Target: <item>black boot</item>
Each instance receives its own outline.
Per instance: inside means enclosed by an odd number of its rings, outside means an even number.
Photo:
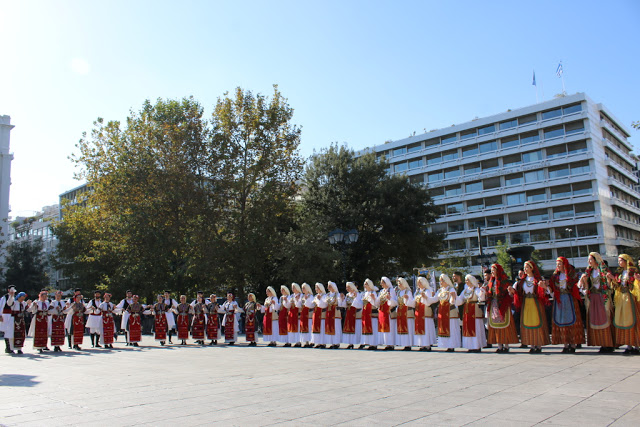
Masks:
[[[92,333],[90,335],[91,341],[91,345],[93,349],[95,346],[95,335],[96,334]]]
[[[168,341],[171,345],[172,343],[172,330],[169,330],[168,333]]]
[[[5,344],[6,346],[5,353],[12,354],[13,354],[13,350],[12,352],[9,339],[5,339]]]
[[[68,345],[69,349],[72,349],[72,338],[70,334],[67,336],[68,340]]]
[[[99,343],[100,336],[97,332],[95,335],[95,347],[98,348],[102,348],[102,347]]]

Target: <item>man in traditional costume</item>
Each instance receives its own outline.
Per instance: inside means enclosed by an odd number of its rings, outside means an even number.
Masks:
[[[16,290],[15,286],[9,285],[7,289],[7,293],[0,298],[0,329],[4,334],[5,345],[6,345],[5,353],[14,353],[11,349],[10,339],[13,338],[14,322],[12,314],[12,307],[14,303]]]
[[[174,311],[178,305],[177,301],[171,297],[171,292],[165,289],[164,294],[164,302],[166,309],[166,317],[167,329],[168,341],[171,345],[172,341],[172,337],[176,332],[176,328],[175,315]]]
[[[131,290],[126,290],[126,297],[122,300],[120,302],[116,307],[116,312],[122,314],[122,317],[120,327],[121,330],[125,332],[126,344],[128,347],[130,344],[128,337],[127,327],[129,316],[130,315],[128,309],[129,305],[133,303],[133,294]]]
[[[102,292],[97,289],[94,293],[94,299],[90,300],[86,305],[86,308],[88,315],[85,327],[89,329],[92,347],[101,347],[100,343],[100,336],[102,332],[102,317],[100,308],[99,308],[102,303]]]
[[[28,307],[32,302],[31,300],[25,301],[26,297],[26,293],[20,291],[17,295],[12,306],[13,328],[13,336],[9,338],[12,352],[15,350],[17,354],[23,354],[22,350],[26,337],[26,323],[25,319]],[[6,338],[6,331],[5,336]]]

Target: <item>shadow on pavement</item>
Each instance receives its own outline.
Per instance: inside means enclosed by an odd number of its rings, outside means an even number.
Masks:
[[[34,380],[35,376],[29,375],[7,374],[0,374],[0,386],[27,387],[33,387],[41,382]]]

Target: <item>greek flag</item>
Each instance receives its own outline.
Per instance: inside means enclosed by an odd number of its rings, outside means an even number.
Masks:
[[[532,85],[537,86],[536,81],[535,74],[535,70],[533,73],[533,78]]]
[[[562,63],[560,62],[557,68],[556,73],[559,78],[562,76],[563,72],[563,70]]]

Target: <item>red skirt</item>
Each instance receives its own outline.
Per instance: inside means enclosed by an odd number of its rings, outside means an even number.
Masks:
[[[234,330],[235,322],[235,314],[233,313],[227,313],[225,317],[225,340],[228,342],[233,342],[235,339],[235,328]]]
[[[165,341],[167,337],[167,319],[165,313],[161,313],[156,315],[154,320],[155,340],[160,341]]]
[[[192,338],[196,340],[204,340],[205,336],[205,315],[202,313],[194,316],[193,320],[192,329]]]
[[[84,316],[81,314],[74,314],[72,317],[72,325],[73,345],[80,345],[83,343],[84,331]]]
[[[344,324],[342,332],[345,334],[355,334],[356,330],[356,315],[357,309],[352,306],[346,311]]]
[[[65,339],[65,324],[64,326],[65,319],[65,315],[52,315],[52,322],[51,345],[54,346],[60,346],[64,345]]]
[[[36,322],[35,324],[33,345],[35,349],[41,349],[47,347],[48,337],[48,313],[46,312],[38,311],[32,321]]]
[[[300,315],[299,324],[300,322],[300,332],[303,333],[308,333],[309,331],[309,308],[305,306],[303,306]]]
[[[21,318],[15,318],[14,323],[14,348],[21,348],[24,346],[24,342],[26,337],[26,325],[23,317]]]
[[[362,311],[362,335],[373,335],[372,318],[372,304],[366,304]]]
[[[283,306],[281,306],[278,317],[279,335],[284,336],[288,335],[288,310]]]
[[[273,330],[272,314],[270,308],[271,307],[267,307],[264,314],[263,321],[263,336],[267,335],[268,336],[274,335],[273,334]]]
[[[141,317],[138,313],[130,315],[128,324],[129,328],[129,342],[136,343],[141,341]]]
[[[249,342],[254,342],[256,341],[255,336],[255,314],[247,314],[245,318],[245,328],[246,340]]]
[[[180,314],[177,316],[178,338],[178,339],[183,340],[187,340],[189,337],[189,318],[188,314]]]
[[[297,307],[293,307],[289,310],[288,317],[288,332],[293,333],[297,333],[299,330],[298,309]]]
[[[102,321],[103,331],[102,338],[105,345],[111,345],[114,341],[114,333],[115,327],[113,315],[110,313],[102,313]]]
[[[208,339],[213,341],[218,339],[218,331],[219,327],[218,322],[218,315],[215,313],[210,313],[208,317],[208,321],[206,326],[207,338]]]
[[[386,333],[390,332],[390,308],[387,301],[379,308],[378,315],[378,332],[382,333]]]

